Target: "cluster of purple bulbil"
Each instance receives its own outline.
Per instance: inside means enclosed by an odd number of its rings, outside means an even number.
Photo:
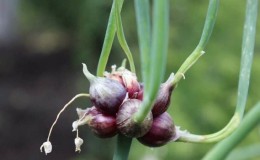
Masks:
[[[135,123],[133,116],[141,106],[143,98],[144,88],[142,83],[138,82],[136,74],[128,70],[124,67],[119,67],[118,70],[114,64],[111,72],[105,72],[104,77],[97,77],[93,75],[88,71],[87,66],[83,63],[83,71],[90,83],[89,93],[91,102],[92,102],[93,106],[84,110],[78,108],[77,112],[80,119],[74,122],[75,130],[79,126],[87,124],[90,127],[94,134],[101,138],[107,138],[112,137],[119,133],[132,138],[136,138],[143,144],[150,147],[157,147],[165,145],[166,143],[176,139],[176,131],[175,126],[171,117],[166,111],[170,103],[171,94],[174,88],[172,84],[174,77],[172,73],[167,81],[161,84],[159,89],[158,94],[151,111],[141,123]]]
[[[77,136],[74,141],[76,147],[76,151],[81,152],[80,148],[83,143],[83,139],[78,136],[78,126],[87,125],[90,127],[94,134],[101,138],[109,138],[114,136],[117,134],[121,134],[127,137],[133,138],[137,138],[138,141],[143,144],[150,147],[157,147],[162,146],[171,141],[175,141],[178,137],[176,133],[178,128],[176,128],[170,115],[166,111],[169,106],[172,92],[174,88],[173,85],[174,74],[172,73],[166,81],[160,85],[157,96],[151,110],[142,122],[137,123],[134,118],[134,116],[139,110],[142,105],[144,91],[144,87],[142,83],[138,82],[136,74],[128,70],[124,67],[119,67],[118,70],[114,64],[111,72],[105,72],[103,77],[96,77],[88,71],[87,66],[83,63],[83,74],[86,76],[90,83],[89,94],[84,94],[90,98],[93,106],[89,108],[83,109],[77,108],[78,119],[72,123],[73,131],[77,131]],[[50,141],[50,137],[52,130],[60,115],[69,104],[75,100],[78,96],[75,96],[58,114],[52,126],[51,126],[47,140],[41,145],[40,150],[45,152],[47,154],[52,152],[52,145]]]

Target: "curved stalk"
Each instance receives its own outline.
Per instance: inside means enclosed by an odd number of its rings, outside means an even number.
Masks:
[[[53,128],[57,122],[62,112],[64,112],[65,109],[73,102],[77,99],[81,97],[89,97],[89,94],[85,93],[82,93],[78,94],[72,98],[69,102],[65,104],[63,108],[61,109],[57,115],[55,120],[52,125],[49,131],[49,132],[48,136],[47,141],[49,141],[51,133],[52,133]]]
[[[218,143],[211,151],[207,153],[203,159],[206,160],[210,160],[212,159],[217,160],[221,160],[225,159],[225,158],[235,146],[239,144],[250,131],[259,124],[260,118],[260,103],[259,103],[251,109],[245,117],[240,125],[237,129],[231,136],[224,140]]]
[[[98,64],[97,71],[97,76],[103,76],[105,70],[112,46],[114,38],[116,31],[116,22],[115,11],[116,13],[115,1],[113,1],[113,2],[109,18],[108,23],[108,24],[107,28],[103,45],[101,53]],[[119,10],[121,11],[124,0],[119,0]]]
[[[57,122],[62,112],[64,112],[67,107],[78,98],[83,97],[89,97],[89,94],[85,93],[82,93],[78,94],[75,96],[66,104],[64,106],[59,112],[57,115],[55,120],[51,126],[48,134],[47,141],[43,143],[40,147],[40,149],[41,153],[43,149],[45,153],[47,156],[47,154],[52,152],[52,145],[50,141],[50,137],[53,129]],[[81,148],[78,148],[76,150],[77,151],[80,151],[80,149]],[[79,150],[77,150],[78,149],[79,149]]]
[[[225,138],[231,134],[238,126],[240,122],[240,118],[238,114],[235,114],[227,125],[221,130],[215,133],[206,135],[197,135],[190,133],[187,131],[182,131],[178,128],[176,129],[176,133],[179,137],[177,141],[184,142],[201,143],[206,143],[217,142]]]
[[[131,71],[134,73],[136,72],[135,69],[134,61],[132,55],[131,51],[130,50],[126,40],[125,37],[124,33],[123,28],[120,12],[120,0],[115,0],[116,2],[115,1],[116,10],[115,14],[116,18],[117,31],[117,35],[119,42],[125,53],[128,59],[130,66]]]
[[[180,136],[179,141],[193,142],[198,143],[206,143],[210,142],[219,141],[225,138],[234,131],[243,117],[248,92],[250,77],[250,73],[252,64],[254,44],[255,38],[255,34],[257,15],[257,0],[247,0],[246,18],[244,27],[244,31],[242,47],[242,53],[241,64],[238,89],[238,97],[236,109],[235,113],[233,117],[227,125],[220,131],[213,134],[207,135],[197,135],[191,134],[187,132],[181,131],[179,131]]]
[[[195,49],[190,55],[184,62],[179,69],[175,75],[175,77],[172,83],[175,87],[177,84],[184,76],[183,76],[190,67],[206,52],[203,51],[211,35],[217,17],[217,13],[219,4],[219,0],[210,0],[209,4],[206,18],[202,34],[201,38],[199,42],[199,43]]]
[[[255,39],[255,32],[256,28],[257,14],[258,0],[247,0],[246,14],[246,18],[244,28],[243,40],[242,47],[242,51],[241,66],[239,83],[238,92],[238,97],[236,109],[236,113],[242,118],[244,113],[247,96],[252,62]],[[204,158],[204,160],[209,160],[213,158],[216,160],[221,160],[225,158],[228,154],[238,143],[242,141],[245,136],[259,123],[260,119],[260,103],[258,103],[246,116],[237,130],[236,132],[229,137],[216,145]]]

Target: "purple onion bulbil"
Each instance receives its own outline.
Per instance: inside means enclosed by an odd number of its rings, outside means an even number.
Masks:
[[[95,82],[91,84],[89,91],[90,95],[90,98],[93,104],[99,109],[105,113],[111,114],[115,115],[118,110],[119,107],[122,103],[126,96],[126,91],[124,87],[118,82],[114,80],[106,78],[98,77],[95,81]]]
[[[165,112],[168,108],[170,103],[171,97],[172,92],[173,88],[170,84],[166,83],[164,83],[160,85],[160,90],[159,88],[158,94],[153,107],[152,110],[153,116],[155,117]]]
[[[126,90],[123,86],[122,84],[117,81],[108,78],[100,77],[96,77],[89,72],[85,64],[83,64],[83,71],[85,75],[90,82],[90,86],[89,90],[90,98],[93,104],[101,111],[108,114],[115,115],[118,110],[119,106],[121,105],[124,100],[126,96]]]
[[[164,83],[161,84],[155,101],[152,109],[152,113],[154,117],[155,117],[165,112],[168,108],[170,103],[171,97],[172,92],[174,87],[172,85],[170,80],[174,79],[173,78],[173,75],[171,75],[168,80]],[[140,90],[137,95],[137,99],[141,100],[142,102],[143,98],[143,95],[144,87],[142,83],[140,89]]]
[[[155,118],[154,118],[152,126],[150,130],[143,136],[139,138],[138,137],[138,141],[147,146],[152,147],[159,147],[164,145],[168,142],[172,140],[175,136],[176,134],[175,127],[172,120],[171,116],[166,112],[163,113]]]
[[[92,107],[89,111],[88,115],[91,116],[91,120],[88,123],[89,126],[94,133],[96,135],[101,138],[107,138],[112,137],[117,134],[116,118],[113,116],[106,114],[102,113],[99,111],[98,111],[96,107]]]
[[[162,83],[160,86],[157,97],[154,104],[152,111],[154,117],[155,117],[165,112],[168,108],[170,103],[171,97],[172,92],[174,88],[173,83],[174,78],[174,74],[172,72],[166,82]]]
[[[136,123],[133,119],[133,115],[137,112],[139,107],[140,107],[142,102],[140,100],[136,99],[130,99],[126,101],[121,105],[117,114],[116,121],[118,129],[122,134],[128,137],[140,137],[147,133],[151,127],[153,118],[151,112],[149,113],[142,123]]]

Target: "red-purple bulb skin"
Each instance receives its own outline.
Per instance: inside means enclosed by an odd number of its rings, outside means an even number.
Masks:
[[[136,76],[135,73],[130,72],[129,70],[125,69],[122,73],[122,78],[127,91],[130,98],[135,98],[137,94],[140,90],[140,86]]]
[[[119,110],[117,114],[116,121],[118,130],[124,135],[128,137],[140,137],[147,133],[151,127],[153,118],[151,112],[148,115],[144,120],[142,123],[136,123],[133,119],[133,115],[137,112],[140,107],[142,102],[140,100],[136,99],[130,99],[126,101],[121,105]]]
[[[143,83],[139,83],[140,85],[140,89],[138,93],[137,94],[136,99],[138,99],[142,101],[143,99],[143,95],[144,87]]]
[[[139,93],[140,87],[139,82],[138,82],[136,74],[128,70],[123,67],[122,69],[122,67],[116,70],[115,65],[113,68],[112,66],[112,71],[111,73],[107,72],[105,73],[105,77],[115,80],[122,84],[124,86],[128,93],[129,98],[136,98],[138,91]]]
[[[118,81],[103,77],[96,77],[89,72],[86,65],[84,63],[83,65],[83,72],[88,80],[90,81],[90,86],[89,90],[90,98],[94,106],[104,113],[114,115],[117,113],[119,107],[122,103],[124,100],[126,96],[126,90],[122,84],[118,82]]]
[[[173,86],[168,82],[166,82],[161,84],[159,89],[158,94],[154,103],[154,105],[152,109],[152,113],[154,117],[155,117],[165,112],[168,108],[170,103],[172,91],[173,91]],[[142,101],[143,99],[143,93],[144,89],[143,84],[140,84],[140,90],[137,94],[137,96],[136,98]]]
[[[159,89],[158,94],[153,107],[152,112],[154,117],[155,117],[165,112],[168,108],[170,103],[172,91],[173,91],[173,86],[168,83],[164,83],[162,84],[161,84]]]
[[[117,112],[120,106],[124,100],[126,96],[126,91],[124,87],[118,82],[114,80],[106,78],[101,77],[97,77],[94,83],[92,83],[89,89],[90,98],[92,102],[97,108],[103,112],[108,114],[115,115]]]
[[[88,115],[91,116],[91,119],[88,124],[92,131],[95,135],[101,138],[109,138],[115,136],[117,133],[116,119],[114,116],[106,114],[103,113],[98,110],[97,109],[96,107],[92,107],[90,111],[89,109]]]
[[[176,134],[175,127],[172,120],[171,116],[166,112],[164,112],[164,113],[154,118],[151,129],[143,136],[139,138],[138,137],[138,141],[147,146],[152,147],[159,147],[164,145],[170,141],[172,140],[172,139]]]

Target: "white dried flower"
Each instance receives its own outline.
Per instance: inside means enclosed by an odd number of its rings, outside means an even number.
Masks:
[[[72,124],[72,126],[73,130],[71,131],[76,131],[77,130],[79,125],[78,124],[78,119],[76,122],[75,120]]]
[[[78,152],[76,151],[80,152],[81,150],[81,148],[80,148],[84,141],[82,141],[84,140],[79,137],[76,137],[74,141],[76,147],[75,152]]]
[[[43,148],[46,155],[52,151],[52,145],[50,141],[47,141],[45,142],[41,145],[40,150],[42,153],[42,148]]]

